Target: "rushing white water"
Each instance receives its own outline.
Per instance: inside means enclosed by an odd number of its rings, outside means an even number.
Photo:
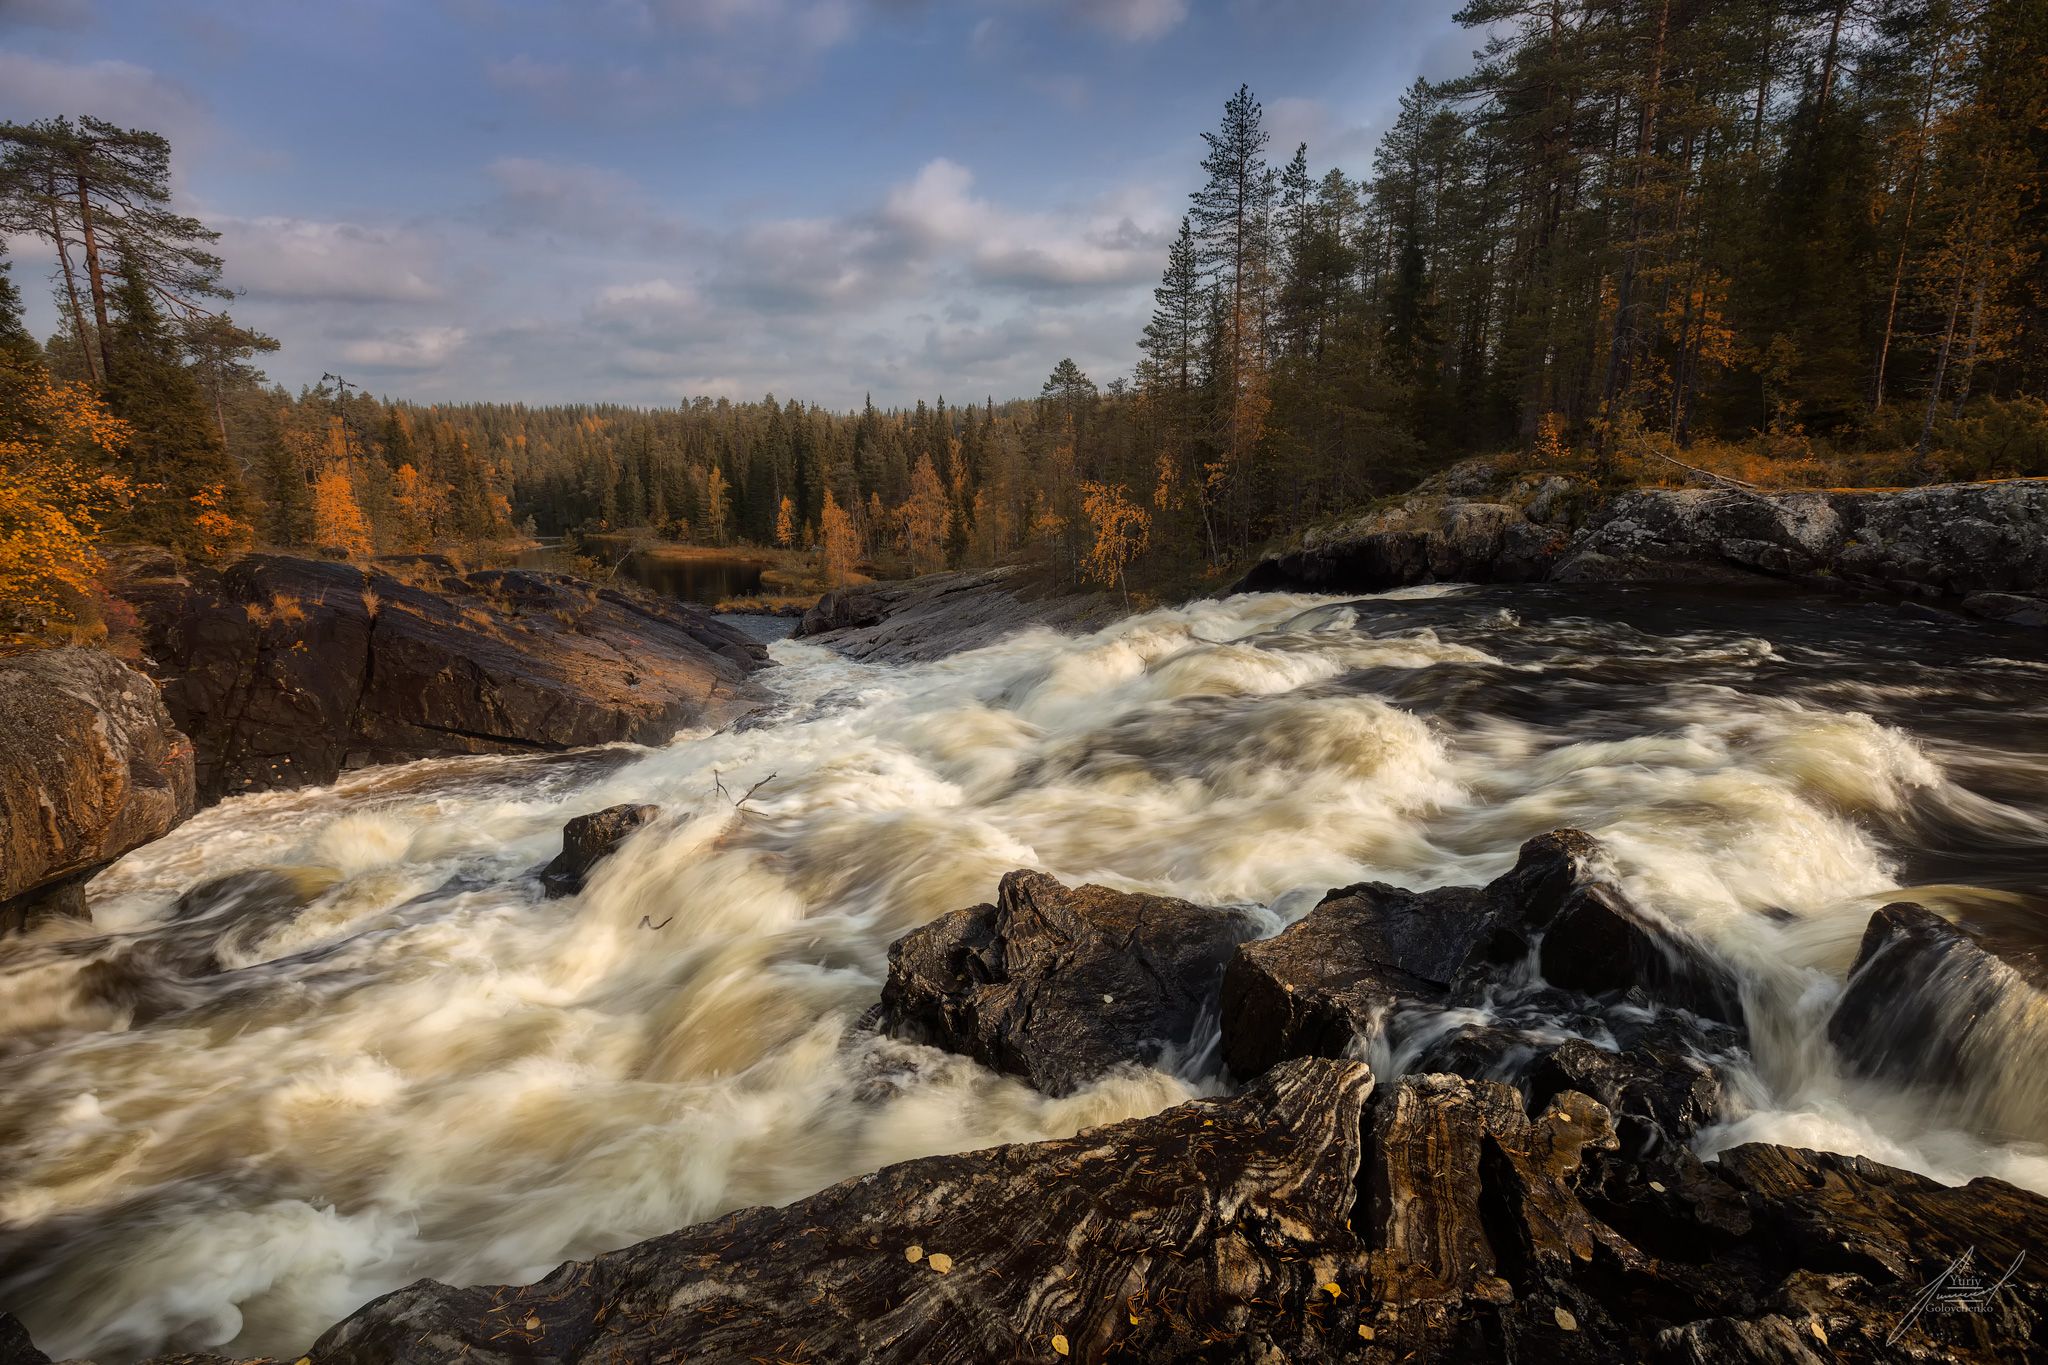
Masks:
[[[1036,632],[936,664],[868,667],[796,641],[775,645],[775,714],[732,733],[564,759],[468,759],[370,771],[323,790],[234,799],[120,863],[93,885],[93,925],[52,924],[0,948],[0,1297],[51,1352],[120,1358],[172,1346],[292,1353],[365,1300],[424,1274],[458,1282],[512,1281],[749,1203],[780,1203],[900,1158],[1069,1132],[1159,1108],[1222,1083],[1195,1057],[1179,1073],[1134,1069],[1054,1101],[965,1060],[854,1028],[880,991],[890,941],[937,914],[984,900],[1011,867],[1204,901],[1268,906],[1276,928],[1336,885],[1374,878],[1422,888],[1491,878],[1532,834],[1572,824],[1602,836],[1629,891],[1702,934],[1746,974],[1758,1063],[1737,1088],[1742,1111],[1708,1146],[1761,1138],[1863,1152],[1952,1180],[1987,1172],[2048,1191],[2048,1133],[1988,1131],[1838,1071],[1823,1026],[1869,912],[1896,891],[1917,848],[1929,869],[1986,861],[1999,875],[1916,891],[1927,904],[2032,925],[2039,885],[2048,821],[2020,795],[2048,783],[2048,739],[2005,750],[1969,726],[1901,728],[1900,716],[1969,711],[1955,674],[2048,693],[2048,666],[1994,652],[1940,675],[1857,669],[1716,618],[1658,634],[1542,599],[1436,588],[1349,605],[1268,594],[1140,615],[1081,639]],[[579,898],[545,901],[534,878],[569,816],[623,801],[658,801],[667,814],[608,859]],[[224,873],[287,872],[196,917],[179,895]]]

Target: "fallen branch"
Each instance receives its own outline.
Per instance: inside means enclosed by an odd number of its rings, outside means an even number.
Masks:
[[[1757,485],[1694,466],[1662,452],[1652,451],[1656,457],[1709,481],[1727,486],[1734,491],[1758,498],[1764,498]]]

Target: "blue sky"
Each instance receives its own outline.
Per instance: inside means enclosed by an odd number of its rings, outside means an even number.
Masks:
[[[382,393],[424,399],[677,401],[691,395],[796,397],[835,407],[1032,393],[1062,354],[1102,380],[1130,371],[1151,291],[1224,99],[1243,81],[1263,100],[1278,162],[1305,138],[1313,167],[1362,172],[1406,85],[1464,69],[1480,35],[1459,30],[1441,0],[177,0],[0,0],[0,119],[88,113],[171,136],[182,204],[220,230],[237,315],[285,343],[266,368],[292,386],[335,370]],[[51,325],[44,246],[21,240],[13,259],[39,331]]]

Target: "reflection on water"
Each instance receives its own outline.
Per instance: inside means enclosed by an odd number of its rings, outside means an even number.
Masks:
[[[1977,1127],[1838,1069],[1824,1025],[1868,915],[1902,888],[2027,950],[2040,947],[2048,879],[2048,651],[2040,637],[1836,603],[1434,587],[1355,602],[1272,593],[1146,613],[1078,638],[1037,631],[945,661],[901,667],[859,664],[799,640],[774,644],[777,709],[732,732],[566,759],[468,758],[355,774],[331,788],[232,799],[124,860],[92,886],[94,925],[50,924],[0,950],[0,1297],[54,1354],[116,1359],[170,1346],[295,1355],[335,1318],[423,1274],[461,1283],[529,1281],[561,1262],[924,1154],[1048,1136],[1159,1108],[1225,1082],[1212,1072],[1133,1070],[1056,1101],[961,1058],[881,1038],[854,1025],[879,995],[891,940],[937,915],[985,900],[1011,867],[1298,917],[1330,887],[1377,879],[1419,888],[1491,879],[1532,834],[1571,824],[1601,836],[1628,891],[1699,933],[1742,974],[1757,1059],[1731,1086],[1743,1111],[1706,1145],[1753,1138],[1864,1153],[1954,1180],[1985,1173],[2048,1190],[2048,1132]],[[564,818],[627,800],[659,802],[666,816],[628,841],[577,898],[542,901],[534,873],[557,849]],[[196,884],[265,868],[278,874],[180,902]]]
[[[633,552],[619,566],[617,575],[667,597],[708,607],[729,599],[761,595],[766,562],[737,555],[709,554],[694,550],[684,553],[658,548]],[[540,546],[521,553],[516,562],[519,568],[574,572],[573,557],[563,546]],[[593,556],[610,559],[602,554],[601,544],[593,548]]]

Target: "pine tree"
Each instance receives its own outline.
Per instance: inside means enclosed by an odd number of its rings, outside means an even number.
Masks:
[[[127,474],[135,489],[134,504],[117,525],[122,534],[195,553],[242,538],[239,532],[225,535],[222,521],[203,529],[193,520],[201,498],[215,517],[247,527],[249,508],[240,472],[227,456],[194,374],[180,356],[178,339],[156,307],[153,292],[138,258],[123,252],[110,329],[108,405],[132,429],[127,448]]]

